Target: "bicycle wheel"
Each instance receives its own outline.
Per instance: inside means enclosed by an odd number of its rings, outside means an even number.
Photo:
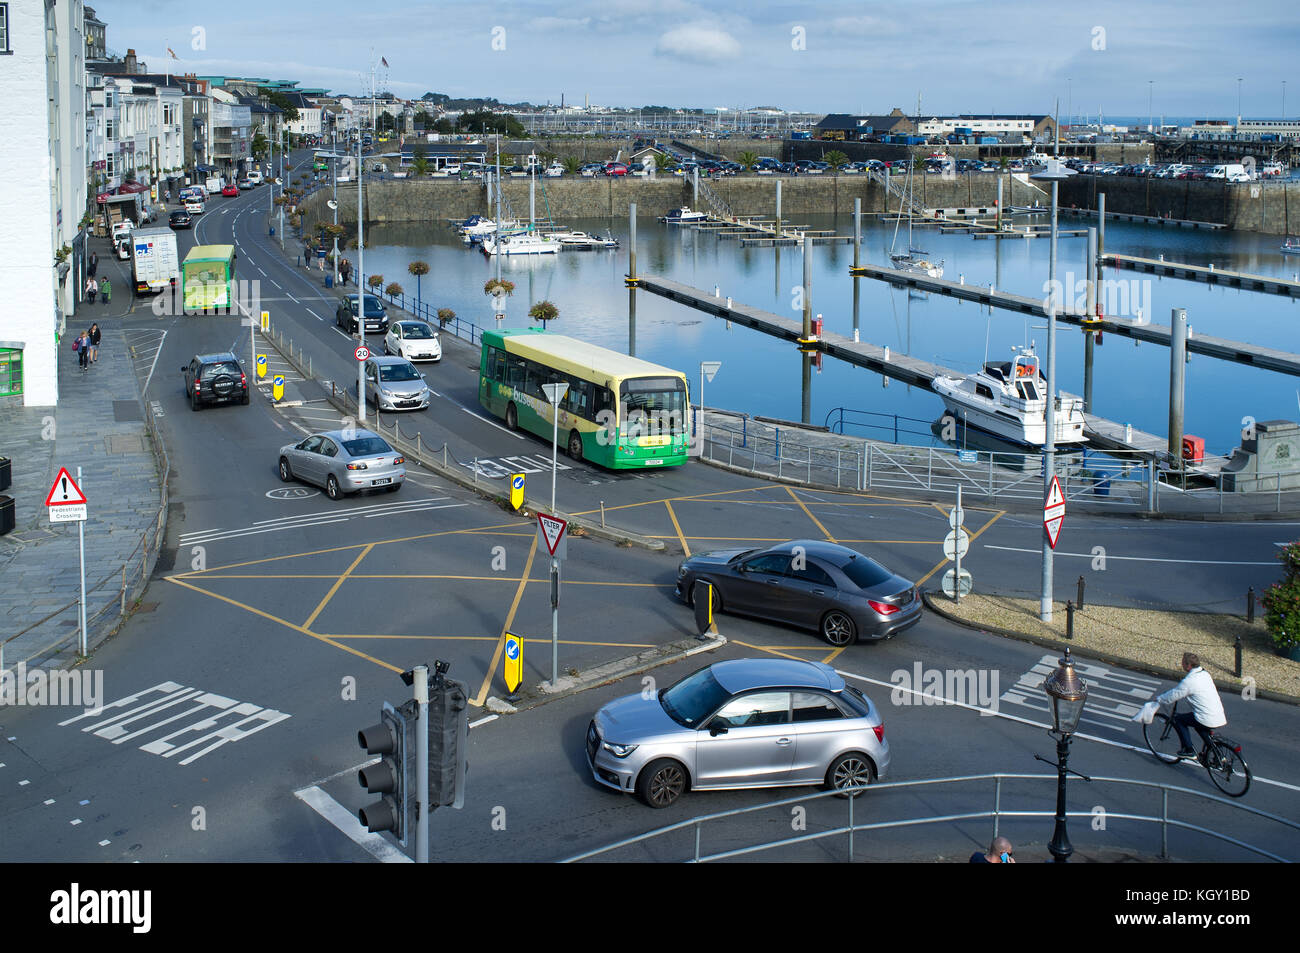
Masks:
[[[1147,746],[1156,758],[1167,764],[1177,763],[1180,759],[1177,753],[1181,746],[1179,735],[1170,717],[1163,713],[1157,713],[1151,723],[1143,726],[1143,731]]]
[[[1207,751],[1206,768],[1213,782],[1222,792],[1231,797],[1242,797],[1247,791],[1251,782],[1251,773],[1238,745],[1225,739],[1215,738]]]

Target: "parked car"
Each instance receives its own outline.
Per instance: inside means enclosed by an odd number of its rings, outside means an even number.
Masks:
[[[428,408],[431,394],[423,376],[410,361],[403,357],[382,355],[369,358],[365,363],[364,372],[366,388],[366,401],[380,410],[419,410]]]
[[[365,332],[386,332],[388,328],[388,319],[385,307],[381,299],[372,294],[365,294]],[[336,312],[336,325],[349,333],[355,334],[359,332],[357,316],[357,294],[349,294],[341,297]]]
[[[249,388],[246,375],[232,351],[202,355],[195,355],[189,363],[181,367],[186,395],[189,399],[192,411],[199,411],[205,404],[238,402],[245,405],[249,404]]]
[[[174,229],[192,228],[192,219],[189,213],[182,209],[169,213],[169,226]]]
[[[279,453],[279,473],[281,481],[288,482],[296,480],[322,486],[331,500],[337,500],[346,494],[369,489],[383,489],[389,492],[397,492],[405,478],[404,458],[381,437],[365,428],[345,431],[339,430],[310,435],[300,442],[282,447]]]
[[[606,176],[625,176],[629,173],[629,168],[625,163],[617,162],[610,162],[605,165],[603,171]]]
[[[442,354],[439,334],[427,322],[415,320],[395,322],[391,324],[385,337],[384,348],[385,354],[396,355],[410,361],[427,360],[436,362],[441,360]]]
[[[191,199],[184,202],[184,210],[193,215],[200,215],[204,213],[205,209],[205,203],[200,200]]]
[[[819,784],[847,795],[886,775],[891,757],[882,719],[873,702],[824,663],[787,659],[768,658],[719,661],[701,669],[653,695],[642,692],[617,699],[598,710],[587,728],[584,750],[596,783],[627,793],[635,792],[644,803],[656,809],[670,806],[688,790],[782,787]]]
[[[229,183],[222,187],[221,192],[222,196],[227,197],[236,197],[240,194],[238,188],[234,183]]]
[[[846,547],[815,540],[793,540],[762,549],[731,549],[693,555],[679,565],[675,595],[692,605],[697,581],[711,583],[715,611],[726,611],[818,631],[826,642],[836,646],[851,645],[860,638],[875,639],[889,638],[916,623],[923,614],[918,586],[864,555]]]

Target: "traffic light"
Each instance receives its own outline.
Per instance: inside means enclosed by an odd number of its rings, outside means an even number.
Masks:
[[[358,743],[369,753],[383,756],[379,762],[359,770],[359,782],[368,792],[382,794],[382,799],[358,811],[360,821],[370,832],[389,831],[404,845],[408,834],[414,835],[416,791],[415,776],[417,711],[415,701],[408,701],[396,710],[386,701],[381,712],[381,722],[358,732]]]
[[[442,805],[462,808],[464,801],[468,746],[468,686],[463,682],[445,678],[440,670],[430,684],[429,705],[429,798],[432,809]]]

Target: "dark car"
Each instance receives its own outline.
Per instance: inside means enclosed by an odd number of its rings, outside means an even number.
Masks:
[[[189,364],[182,366],[185,392],[193,411],[198,411],[204,404],[215,403],[238,402],[245,405],[249,404],[249,389],[247,379],[235,355],[231,352],[203,355],[196,355]]]
[[[846,646],[860,638],[885,639],[911,626],[921,618],[922,606],[917,586],[860,553],[836,544],[813,540],[794,540],[763,549],[731,549],[692,556],[680,564],[675,592],[684,602],[693,603],[696,581],[709,582],[713,588],[714,609],[753,616],[816,631],[831,645]]]
[[[365,329],[367,333],[377,332],[382,333],[386,332],[388,327],[388,319],[383,302],[375,295],[365,294]],[[336,313],[336,325],[350,333],[358,333],[357,308],[357,294],[350,294],[341,297]]]
[[[189,213],[182,209],[170,213],[169,218],[169,226],[174,229],[192,228],[192,219]]]

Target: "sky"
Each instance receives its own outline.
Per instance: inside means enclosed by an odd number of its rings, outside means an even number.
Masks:
[[[1300,115],[1300,17],[1292,0],[1254,0],[1244,5],[1189,0],[1181,3],[1101,0],[1063,5],[1039,0],[921,0],[912,2],[716,0],[524,0],[411,2],[396,5],[319,0],[274,6],[263,0],[226,0],[217,6],[188,0],[99,0],[91,4],[107,26],[108,48],[122,55],[130,47],[154,70],[291,79],[340,94],[368,91],[372,62],[387,61],[376,73],[377,87],[401,98],[417,98],[427,91],[519,101],[620,106],[665,105],[728,109],[763,106],[810,112],[884,113],[896,106],[912,115],[921,97],[921,113],[1051,113],[1058,98],[1061,116],[1147,116],[1192,117],[1233,117],[1240,108],[1248,118],[1282,116],[1285,82],[1291,79],[1286,116]]]

